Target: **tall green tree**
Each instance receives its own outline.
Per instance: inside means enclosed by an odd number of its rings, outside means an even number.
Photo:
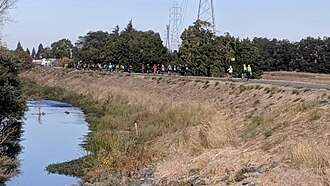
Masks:
[[[101,31],[96,31],[98,32],[90,32],[85,36],[80,36],[78,41],[76,43],[77,49],[75,52],[75,57],[80,60],[84,63],[90,63],[92,64],[101,63],[101,64],[105,62],[105,57],[106,59],[105,52],[105,47],[109,38],[110,33]]]
[[[0,48],[0,184],[2,185],[9,179],[13,176],[17,175],[19,171],[18,170],[19,163],[17,159],[17,154],[21,151],[21,147],[19,143],[21,136],[22,130],[21,132],[22,125],[21,120],[25,110],[25,102],[21,96],[21,85],[18,77],[19,69],[17,65],[20,63],[20,60],[11,52],[4,48]]]
[[[20,42],[19,43],[18,41],[17,46],[15,50],[16,51],[24,51],[24,49]]]
[[[70,40],[65,38],[51,44],[51,47],[50,52],[55,58],[60,59],[65,58],[63,57],[72,58],[73,56],[73,47],[74,47]]]
[[[182,65],[188,65],[190,75],[203,76],[224,76],[227,68],[231,65],[234,69],[234,76],[238,77],[241,76],[242,70],[243,63],[249,64],[255,69],[253,74],[255,78],[259,78],[262,72],[261,68],[263,61],[258,49],[256,47],[252,46],[249,40],[242,40],[233,37],[228,33],[223,36],[217,36],[203,27],[204,23],[197,20],[194,24],[184,31],[181,37],[182,39],[182,44],[179,50],[179,56],[182,62]]]
[[[26,53],[29,55],[31,55],[31,53],[28,47],[26,50]]]
[[[133,26],[133,24],[132,20],[130,20],[125,29],[123,32],[125,33],[129,33],[135,31],[136,31]]]
[[[38,50],[36,54],[36,58],[39,59],[43,58],[44,56],[43,57],[44,53],[44,48],[42,44],[40,43],[38,47]]]
[[[32,59],[35,59],[36,57],[36,51],[34,47],[33,48],[31,54]]]
[[[203,29],[203,23],[197,20],[194,24],[184,31],[181,37],[182,41],[182,45],[179,49],[179,55],[183,65],[189,66],[190,71],[189,71],[191,75],[200,76],[220,76],[224,74],[224,62],[221,58],[220,51],[220,43],[215,41],[215,35],[211,32],[209,30]]]

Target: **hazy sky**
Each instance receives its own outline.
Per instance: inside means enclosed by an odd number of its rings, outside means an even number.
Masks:
[[[40,42],[45,46],[50,46],[50,44],[63,38],[70,39],[73,43],[77,41],[78,37],[86,35],[90,31],[96,31],[101,30],[110,32],[118,24],[121,30],[125,27],[130,19],[132,19],[134,27],[139,30],[152,30],[160,33],[163,39],[165,35],[166,24],[169,22],[169,10],[175,0],[60,0],[19,0],[17,4],[17,8],[10,11],[10,16],[14,21],[5,25],[2,31],[3,41],[6,42],[10,49],[15,49],[18,41],[20,41],[24,48],[37,48]],[[271,38],[288,39],[292,41],[297,41],[308,36],[321,37],[326,36],[330,36],[330,0],[214,0],[215,6],[216,22],[216,26],[220,33],[228,32],[235,36],[242,38],[265,37]],[[184,20],[183,27],[186,28],[196,20],[199,0],[188,0],[188,6],[186,15]],[[182,0],[176,0],[180,5]]]

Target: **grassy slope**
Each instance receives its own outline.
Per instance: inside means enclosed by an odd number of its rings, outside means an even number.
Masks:
[[[142,165],[151,164],[157,167],[156,179],[179,177],[187,178],[191,171],[197,171],[200,175],[212,178],[225,178],[226,183],[232,183],[249,180],[263,185],[304,184],[329,184],[330,134],[330,116],[329,112],[330,92],[326,90],[299,89],[292,87],[282,87],[267,85],[206,81],[177,78],[173,79],[158,77],[133,77],[126,75],[105,76],[98,74],[83,73],[57,70],[40,71],[35,70],[22,74],[22,79],[32,79],[42,86],[59,87],[73,92],[75,96],[79,95],[80,99],[70,100],[85,100],[80,103],[83,107],[88,103],[85,109],[90,109],[88,119],[93,131],[88,138],[86,148],[92,151],[92,156],[86,159],[85,163],[89,165],[83,176],[86,180],[98,181],[115,170],[135,170]],[[134,125],[135,121],[138,125],[139,136],[136,136]]]

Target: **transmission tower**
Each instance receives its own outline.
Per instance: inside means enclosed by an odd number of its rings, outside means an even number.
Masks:
[[[177,2],[176,1],[170,9],[169,24],[170,34],[169,32],[170,38],[170,49],[171,51],[178,50],[180,43],[180,39],[179,30],[181,25],[182,17],[182,10],[180,6],[179,6]]]
[[[214,5],[213,0],[200,0],[199,5],[197,21],[198,20],[209,23],[207,24],[209,25],[202,25],[206,27],[206,29],[209,29],[215,33],[216,29],[215,24],[215,20]]]
[[[170,38],[170,25],[166,25],[166,48],[170,51],[171,51]]]

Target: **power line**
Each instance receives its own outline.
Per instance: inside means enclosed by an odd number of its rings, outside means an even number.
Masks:
[[[182,8],[182,18],[181,22],[180,29],[182,29],[186,15],[188,6],[188,0],[182,0],[181,6]]]

